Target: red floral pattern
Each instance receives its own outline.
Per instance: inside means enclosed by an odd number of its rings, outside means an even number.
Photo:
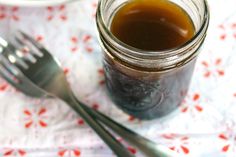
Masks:
[[[32,111],[28,109],[25,109],[24,112],[26,124],[25,122],[25,128],[29,129],[30,128],[34,125],[35,127],[39,126],[43,128],[46,128],[48,125],[45,120],[49,117],[45,116],[45,115],[47,111],[47,109],[45,108],[41,108],[37,111]]]
[[[61,148],[58,153],[58,157],[80,157],[81,156],[81,152],[80,149],[65,149]]]
[[[212,24],[208,32],[208,36],[200,54],[196,72],[192,81],[193,83],[188,93],[184,90],[181,94],[186,96],[180,107],[181,112],[172,118],[161,120],[156,120],[145,122],[139,120],[132,116],[128,116],[113,106],[103,87],[105,83],[104,72],[102,68],[102,53],[97,40],[95,24],[95,16],[98,0],[87,0],[85,1],[74,2],[63,5],[33,8],[0,6],[0,34],[7,39],[9,34],[14,30],[18,28],[32,35],[35,39],[43,44],[62,61],[64,72],[71,82],[71,86],[74,90],[79,88],[78,93],[76,93],[83,102],[88,102],[93,109],[100,110],[112,118],[158,143],[163,140],[163,145],[185,156],[194,156],[198,157],[203,156],[209,152],[214,152],[208,156],[218,157],[220,152],[229,157],[235,157],[236,152],[235,145],[235,133],[234,125],[228,127],[225,121],[231,121],[235,123],[235,105],[234,100],[236,96],[235,85],[236,76],[234,71],[236,66],[235,62],[236,58],[235,52],[236,26],[235,0],[220,1],[209,0],[211,11]],[[87,124],[65,104],[57,100],[50,100],[45,107],[38,105],[28,106],[37,100],[26,97],[19,92],[8,92],[13,88],[1,79],[0,82],[0,119],[1,123],[0,128],[0,156],[23,157],[33,156],[38,152],[45,153],[41,156],[68,157],[86,156],[93,153],[102,156],[115,156],[111,153],[107,154],[108,148],[89,127],[83,127]],[[138,157],[142,157],[137,149],[132,145],[127,145],[124,138],[119,138],[120,142],[125,145],[127,149]],[[176,134],[164,134],[162,137],[156,136],[166,132],[176,132]],[[221,111],[222,106],[228,106],[230,111]],[[202,122],[212,123],[212,128],[207,126]],[[71,148],[64,148],[65,143],[72,146]],[[27,56],[28,50],[24,48],[22,51]],[[215,147],[211,142],[215,140],[218,142]],[[229,97],[233,99],[233,103],[229,105]],[[196,132],[200,130],[191,127],[202,128],[203,132]],[[224,8],[225,5],[232,3],[231,7]],[[218,80],[223,80],[220,86]],[[28,150],[27,145],[33,148]],[[58,145],[63,147],[57,149]],[[214,92],[216,94],[208,94]],[[212,113],[208,113],[212,109]],[[198,141],[195,141],[196,136]]]
[[[19,21],[20,19],[19,15],[18,17],[18,12],[19,8],[17,7],[10,7],[0,6],[0,21],[3,20],[4,20],[9,18],[14,20],[15,21]]]
[[[221,146],[221,151],[225,153],[229,152],[230,150],[233,151],[232,149],[234,149],[236,142],[236,135],[234,134],[226,134],[222,133],[218,135],[218,138],[223,141],[224,141],[224,143],[222,147]]]
[[[81,49],[81,50],[85,50],[88,53],[92,53],[94,49],[93,48],[91,43],[93,39],[92,40],[92,36],[88,34],[85,34],[80,37],[81,38],[74,36],[73,35],[70,39],[72,45],[71,50],[72,53],[74,53]]]
[[[225,75],[225,72],[223,67],[222,66],[222,60],[221,58],[217,58],[217,59],[209,61],[202,61],[202,66],[203,66],[205,70],[204,75],[204,77],[208,78],[212,76],[216,76],[217,78],[217,76],[221,77]]]
[[[195,93],[191,95],[187,95],[183,102],[181,106],[181,111],[184,113],[188,112],[192,112],[196,111],[199,112],[203,112],[204,109],[200,101],[201,97],[202,96],[198,93]]]
[[[178,136],[175,134],[164,134],[161,136],[169,142],[167,143],[171,143],[169,147],[170,149],[179,153],[185,154],[189,154],[190,152],[189,145],[188,147],[189,143],[189,137],[185,136]]]
[[[232,38],[236,39],[236,23],[234,22],[230,23],[224,23],[219,25],[218,27],[220,30],[221,31],[220,36],[219,35],[220,40],[224,41],[225,40],[228,38],[232,37]]]
[[[23,157],[27,155],[27,152],[25,150],[21,149],[5,149],[3,153],[3,157]]]
[[[67,19],[66,10],[66,6],[64,5],[60,5],[62,6],[54,7],[50,7],[52,6],[47,7],[48,14],[47,19],[49,21],[51,21],[55,19],[56,18],[58,18],[62,21],[66,21]],[[59,12],[59,16],[57,16],[58,14]]]
[[[100,81],[99,82],[100,85],[104,85],[105,84],[104,75],[104,70],[103,69],[99,69],[98,72]]]
[[[0,92],[3,91],[5,91],[7,89],[8,85],[7,83],[0,83]]]

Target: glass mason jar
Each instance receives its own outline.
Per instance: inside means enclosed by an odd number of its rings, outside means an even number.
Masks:
[[[169,0],[184,9],[191,19],[195,28],[195,35],[185,44],[173,49],[161,51],[146,51],[134,48],[125,44],[119,40],[111,33],[110,28],[113,17],[117,10],[130,0],[100,0],[96,15],[96,19],[101,45],[104,52],[104,67],[106,83],[108,93],[115,104],[127,113],[141,119],[150,119],[162,117],[174,110],[181,104],[188,90],[197,56],[204,41],[209,22],[209,12],[207,2],[204,0]]]

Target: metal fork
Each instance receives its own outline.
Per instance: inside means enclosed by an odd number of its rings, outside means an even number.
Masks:
[[[63,71],[60,67],[55,61],[49,53],[42,49],[36,53],[31,49],[33,45],[29,45],[32,43],[27,42],[28,36],[18,32],[19,36],[16,36],[16,42],[20,45],[27,45],[27,47],[30,47],[29,53],[31,58],[26,59],[21,52],[12,45],[8,43],[1,41],[2,45],[2,49],[1,56],[2,54],[1,62],[2,68],[1,73],[4,78],[9,82],[15,86],[19,88],[23,85],[25,86],[23,91],[29,90],[33,95],[38,93],[28,87],[37,86],[44,93],[53,97],[56,97],[66,102],[72,108],[78,113],[103,140],[113,151],[117,156],[122,157],[133,157],[133,155],[116,140],[101,124],[94,120],[80,104],[78,104],[72,91],[66,79]],[[24,36],[26,42],[22,42]],[[38,46],[37,43],[33,43]]]
[[[128,129],[104,115],[99,112],[88,107],[75,98],[75,96],[69,87],[64,74],[59,64],[42,45],[38,43],[33,39],[24,33],[19,32],[19,36],[14,37],[19,45],[28,47],[29,49],[30,58],[26,59],[20,50],[11,44],[0,38],[0,66],[0,73],[5,79],[19,90],[26,94],[30,96],[39,98],[46,95],[51,96],[58,97],[66,102],[87,121],[87,122],[119,157],[128,157],[133,156],[118,142],[115,139],[110,133],[99,124],[93,118],[97,119],[126,140],[135,145],[143,151],[147,156],[154,157],[171,157],[179,156],[172,151],[147,139]]]

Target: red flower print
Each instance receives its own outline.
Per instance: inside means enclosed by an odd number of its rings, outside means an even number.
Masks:
[[[102,76],[104,76],[104,71],[101,67],[99,70],[98,68],[98,73]]]
[[[195,94],[190,94],[186,96],[182,103],[181,107],[181,111],[184,113],[188,112],[188,111],[192,112],[196,111],[198,112],[202,112],[204,109],[200,103],[200,99],[201,97],[199,93],[193,93]]]
[[[36,41],[40,42],[45,38],[41,35],[36,35],[35,40],[36,38]]]
[[[225,23],[218,26],[218,29],[219,27],[221,34],[220,32],[219,39],[223,41],[230,37],[232,37],[236,39],[236,23]]]
[[[80,118],[79,120],[78,118],[78,125],[80,126],[84,125],[84,120]]]
[[[93,39],[91,35],[87,34],[82,34],[84,35],[78,36],[80,37],[72,36],[70,39],[72,45],[71,48],[71,52],[74,53],[78,51],[80,49],[84,50],[89,53],[92,53],[93,52],[92,43],[90,42],[93,42]]]
[[[27,154],[25,150],[21,149],[5,149],[3,153],[3,157],[23,157]]]
[[[98,6],[97,2],[98,1],[92,3],[92,5],[93,12],[92,13],[92,17],[95,17],[96,16],[97,4]]]
[[[226,134],[222,133],[218,135],[218,138],[223,141],[224,141],[224,143],[221,148],[221,151],[225,153],[229,152],[231,148],[231,150],[233,150],[235,145],[236,145],[236,135],[232,133],[230,134]]]
[[[67,75],[68,74],[70,70],[68,68],[64,68],[63,70],[65,75]]]
[[[222,65],[222,59],[220,58],[216,58],[218,59],[207,61],[202,61],[202,65],[204,68],[204,72],[203,76],[206,78],[208,78],[212,76],[221,77],[225,75],[225,72]]]
[[[236,97],[236,93],[234,93],[233,96]]]
[[[233,36],[236,40],[236,23],[232,23],[231,26],[232,31],[233,29]]]
[[[31,111],[27,109],[24,110],[24,115],[26,116],[25,121],[26,121],[25,126],[25,128],[29,128],[33,126],[34,125],[35,127],[39,126],[43,128],[45,128],[49,125],[45,122],[45,119],[47,119],[47,115],[46,117],[45,115],[47,111],[46,108],[41,108],[37,111]]]
[[[0,20],[2,20],[8,18],[13,19],[15,21],[19,21],[19,17],[18,17],[17,13],[19,9],[18,7],[10,7],[0,6]]]
[[[104,71],[101,67],[101,69],[98,69],[98,74],[100,79],[99,83],[100,85],[104,85],[105,84],[104,75]]]
[[[128,121],[132,122],[133,121],[136,119],[134,116],[129,116]]]
[[[136,154],[137,152],[138,151],[134,148],[130,146],[129,145],[127,149],[133,154]]]
[[[98,103],[94,103],[92,106],[93,109],[98,110],[100,105]]]
[[[219,38],[222,40],[225,40],[227,35],[226,33],[226,29],[224,25],[222,24],[217,27],[221,30],[222,33],[221,33]]]
[[[105,80],[100,80],[99,83],[101,86],[105,84]]]
[[[76,52],[78,49],[77,45],[78,41],[78,38],[74,36],[72,37],[70,38],[72,39],[70,39],[73,45],[74,45],[71,49],[72,52]]]
[[[60,5],[62,6],[53,7],[49,6],[48,8],[47,6],[48,17],[47,15],[47,20],[50,21],[54,19],[55,18],[57,17],[55,16],[59,14],[59,19],[63,20],[61,21],[65,21],[67,20],[66,11],[66,6],[64,5]]]
[[[169,147],[170,149],[179,153],[188,154],[190,153],[190,149],[188,147],[189,142],[188,144],[189,137],[185,136],[178,136],[175,134],[163,134],[162,137],[169,143]]]
[[[7,89],[8,85],[8,84],[4,82],[0,82],[0,92],[3,91],[5,91]]]
[[[61,148],[58,153],[58,157],[80,157],[81,156],[81,152],[80,149],[77,148],[73,149],[67,149]]]

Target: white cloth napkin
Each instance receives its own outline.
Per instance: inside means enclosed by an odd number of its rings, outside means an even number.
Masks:
[[[235,157],[236,151],[236,115],[236,76],[235,72],[236,66],[236,0],[208,0],[211,12],[211,20],[207,38],[198,60],[190,89],[185,102],[176,112],[165,118],[149,121],[140,121],[123,113],[112,103],[106,94],[104,84],[104,79],[102,67],[102,53],[97,39],[95,22],[96,0],[82,0],[65,5],[43,8],[28,8],[0,6],[0,36],[7,38],[16,30],[20,29],[30,34],[47,47],[61,62],[74,91],[79,98],[90,106],[97,109],[133,130],[154,141],[172,149],[185,156],[192,157]],[[15,157],[108,157],[115,156],[102,141],[78,115],[65,104],[59,100],[43,98],[39,100],[30,98],[17,91],[0,78],[0,157],[10,156]],[[125,143],[121,138],[117,137],[130,151],[138,156],[142,156],[138,149]]]

